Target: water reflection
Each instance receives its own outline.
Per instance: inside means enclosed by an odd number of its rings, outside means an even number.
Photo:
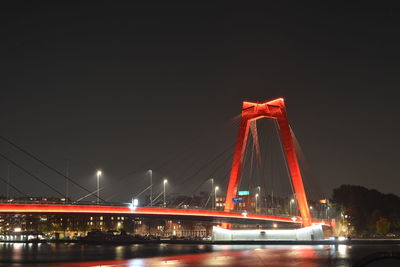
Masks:
[[[113,266],[156,266],[160,265],[177,266],[312,266],[352,266],[354,262],[368,254],[377,251],[395,250],[400,251],[399,246],[371,246],[355,245],[351,246],[341,245],[334,246],[326,245],[211,245],[203,244],[199,245],[181,244],[138,244],[122,246],[118,245],[90,245],[68,244],[20,244],[0,243],[0,263],[25,263],[24,266],[102,266],[106,265]]]
[[[342,244],[337,246],[337,250],[340,256],[345,257],[347,257],[347,247],[349,246],[345,245]]]

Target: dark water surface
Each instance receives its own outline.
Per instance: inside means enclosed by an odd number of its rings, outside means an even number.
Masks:
[[[400,256],[400,245],[220,245],[166,244],[144,244],[122,245],[92,245],[70,244],[40,244],[0,243],[0,266],[137,266],[312,266],[352,266],[364,259],[371,259],[376,256]],[[363,266],[400,266],[400,260],[388,259]]]

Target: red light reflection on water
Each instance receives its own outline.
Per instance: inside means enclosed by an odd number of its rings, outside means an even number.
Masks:
[[[235,251],[223,251],[207,253],[168,256],[162,257],[144,258],[140,258],[124,260],[97,261],[85,262],[75,262],[57,263],[56,266],[65,267],[91,267],[97,266],[108,267],[121,266],[125,267],[154,266],[306,266],[310,267],[315,266],[320,266],[324,261],[316,250],[310,246],[293,246],[289,248],[279,248],[243,250]]]

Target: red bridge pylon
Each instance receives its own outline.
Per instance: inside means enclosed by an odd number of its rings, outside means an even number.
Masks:
[[[277,121],[279,131],[287,163],[289,168],[290,176],[293,185],[300,214],[303,220],[303,225],[307,226],[311,225],[311,218],[298,161],[295,150],[293,139],[287,117],[286,109],[283,98],[280,98],[262,103],[243,102],[243,105],[240,124],[234,154],[227,193],[226,197],[225,210],[228,212],[233,210],[234,206],[233,199],[237,194],[239,181],[240,181],[243,158],[248,136],[250,123],[253,121],[263,118],[271,118]]]

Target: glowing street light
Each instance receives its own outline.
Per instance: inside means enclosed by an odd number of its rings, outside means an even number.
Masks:
[[[210,193],[212,205],[212,209],[216,208],[214,207],[215,199],[213,201],[213,197],[214,183],[214,179],[212,178],[210,178],[211,184],[211,191]]]
[[[165,178],[163,181],[163,189],[164,201],[163,205],[165,209],[166,206],[166,185],[168,182],[167,178],[166,180]]]
[[[217,192],[219,189],[219,188],[217,185],[214,190],[214,208],[216,208],[216,200],[217,198],[216,199],[217,193]]]
[[[97,170],[97,174],[96,172],[97,176],[97,204],[99,204],[100,194],[99,186],[100,184],[100,176],[102,175],[102,171],[101,170]]]
[[[258,200],[259,195],[257,192],[255,195],[255,208],[257,214]]]
[[[138,208],[139,203],[138,199],[134,198],[136,199],[132,199],[132,203],[129,204],[129,208],[133,211],[136,210],[137,206]]]
[[[292,206],[294,204],[294,200],[295,199],[291,198],[289,204],[290,208],[289,209],[289,213],[292,214],[293,213]]]

